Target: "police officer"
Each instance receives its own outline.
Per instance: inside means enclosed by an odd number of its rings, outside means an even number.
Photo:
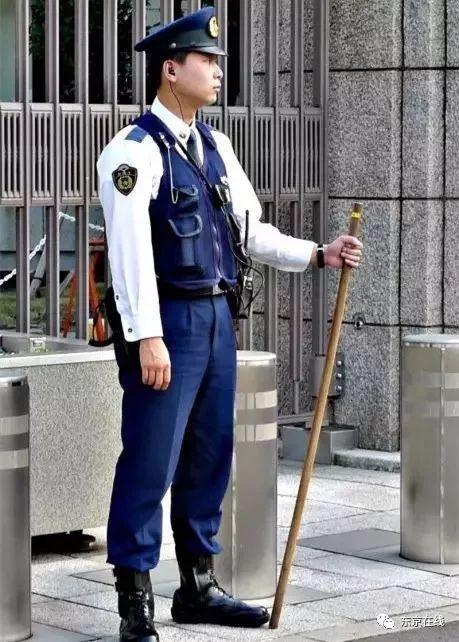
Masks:
[[[227,292],[235,286],[237,274],[235,243],[228,221],[232,216],[244,239],[248,220],[247,247],[252,257],[267,265],[290,271],[302,271],[309,265],[341,267],[344,262],[355,268],[360,264],[361,242],[345,235],[324,247],[279,233],[275,227],[261,221],[261,206],[226,136],[195,120],[197,109],[215,102],[223,79],[217,58],[226,54],[217,46],[218,26],[212,6],[159,28],[134,47],[147,53],[156,97],[150,111],[119,132],[103,151],[99,160],[100,196],[104,211],[117,319],[112,318],[120,383],[124,391],[122,407],[122,451],[116,467],[108,526],[108,563],[113,563],[121,622],[119,639],[123,641],[159,639],[154,624],[154,602],[149,573],[159,561],[162,522],[161,501],[171,485],[171,519],[181,583],[173,598],[172,617],[177,623],[207,623],[258,628],[270,619],[265,608],[248,605],[223,592],[214,575],[212,557],[222,549],[215,540],[220,524],[220,510],[229,477],[233,446],[233,408],[235,391],[236,345]]]

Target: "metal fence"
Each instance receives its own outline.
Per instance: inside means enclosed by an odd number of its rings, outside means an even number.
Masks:
[[[137,54],[132,60],[132,104],[118,104],[117,77],[117,1],[103,0],[104,44],[103,74],[104,82],[104,104],[89,104],[89,0],[75,0],[75,103],[61,103],[59,99],[59,0],[45,0],[46,26],[46,103],[30,103],[30,58],[28,54],[30,11],[30,0],[16,0],[17,102],[0,103],[0,206],[16,207],[17,331],[28,332],[30,328],[30,211],[33,206],[44,207],[46,212],[47,308],[47,334],[58,336],[60,329],[59,304],[59,211],[66,205],[74,206],[76,213],[75,253],[77,281],[76,337],[86,338],[88,317],[88,227],[90,206],[98,204],[96,162],[101,151],[115,133],[146,108],[145,57]],[[237,106],[228,105],[226,81],[218,105],[202,110],[201,118],[227,133],[263,204],[266,220],[277,226],[281,202],[289,202],[292,234],[302,237],[305,200],[313,203],[313,239],[323,242],[327,237],[327,210],[328,4],[328,0],[313,0],[314,12],[313,106],[305,108],[304,91],[305,7],[303,1],[291,0],[291,94],[289,107],[279,106],[280,0],[266,0],[266,105],[257,107],[254,100],[254,28],[252,0],[240,0],[240,43],[241,47],[240,92]],[[302,296],[302,273],[291,275],[290,319],[291,373],[294,389],[292,413],[299,411],[299,388],[303,375],[302,338],[303,307]],[[313,351],[315,355],[325,354],[327,302],[326,271],[313,270]],[[265,268],[265,349],[276,352],[278,291],[276,269]],[[146,0],[132,0],[132,42],[139,40],[146,32]],[[228,0],[216,0],[222,46],[226,48],[228,37]],[[174,18],[174,1],[160,0],[161,22]],[[240,343],[242,348],[251,348],[251,325],[248,321],[241,329]],[[198,9],[201,3],[195,0],[180,3],[185,12]]]

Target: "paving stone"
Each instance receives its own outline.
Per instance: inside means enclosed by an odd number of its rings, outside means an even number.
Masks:
[[[113,590],[105,591],[89,595],[82,595],[70,598],[69,601],[78,604],[112,612],[118,613],[118,602],[117,593]],[[162,622],[171,622],[171,609],[172,601],[155,593],[155,620]]]
[[[152,584],[170,581],[179,581],[179,574],[176,559],[164,560],[160,561],[157,567],[150,572]],[[85,573],[79,573],[76,577],[102,584],[114,585],[114,577],[111,569],[102,569],[104,570],[92,571]]]
[[[342,481],[359,482],[396,488],[400,488],[400,473],[394,473],[383,471],[370,470],[334,465],[328,465],[316,464],[313,473],[313,478],[318,479],[329,479]],[[278,488],[281,490],[284,476],[288,479],[291,475],[297,475],[297,485],[299,485],[299,478],[303,466],[296,462],[285,460],[281,460],[279,467],[279,484]]]
[[[355,577],[360,577],[377,581],[383,581],[387,586],[400,585],[406,585],[410,583],[410,588],[414,588],[417,590],[424,590],[418,586],[418,584],[434,579],[435,576],[431,573],[402,566],[397,566],[352,556],[335,554],[327,557],[311,560],[308,564],[307,568],[322,570],[327,572],[338,573]],[[417,586],[412,586],[411,582],[415,582]],[[428,591],[435,593],[440,593],[440,591]]]
[[[338,553],[354,554],[360,551],[379,548],[390,545],[395,543],[399,544],[399,533],[378,529],[362,529],[335,534],[303,539],[299,540],[298,545]]]
[[[52,598],[38,594],[32,593],[31,598],[31,603],[34,604],[35,604],[48,601]]]
[[[33,605],[32,614],[33,621],[52,626],[63,628],[95,637],[107,635],[115,635],[119,627],[119,617],[117,614],[65,601],[54,600],[48,603]]]
[[[400,544],[358,552],[354,553],[355,556],[363,557],[366,559],[370,559],[400,566],[405,566],[446,576],[454,576],[459,575],[459,564],[436,564],[424,563],[405,559],[400,556]]]
[[[95,593],[100,590],[101,585],[75,577],[63,575],[58,575],[52,572],[48,572],[44,574],[34,574],[32,578],[32,589],[34,592],[44,596],[56,598],[67,598],[78,595],[91,593]]]
[[[310,483],[308,496],[311,500],[319,502],[339,503],[349,507],[377,511],[397,508],[400,504],[400,495],[398,489],[382,486],[375,495],[374,486],[361,482],[348,482],[343,480],[339,485],[333,480],[312,478]],[[296,497],[299,483],[297,475],[292,475],[281,480],[278,486],[278,492],[280,496],[287,495]]]
[[[404,582],[403,585],[408,588],[444,596],[457,598],[459,601],[459,577],[453,576],[448,577],[436,577],[438,578],[424,581]]]
[[[368,636],[378,636],[377,638],[371,637],[372,642],[377,640],[381,642],[385,642],[388,633],[393,633],[400,632],[404,634],[402,638],[397,637],[395,641],[400,642],[405,641],[407,633],[409,629],[404,625],[403,617],[431,617],[437,615],[444,618],[445,623],[455,621],[459,616],[449,611],[450,607],[446,607],[426,611],[422,610],[403,614],[398,616],[390,616],[395,626],[391,629],[384,629],[382,625],[378,623],[376,618],[362,622],[357,622],[338,627],[330,627],[320,630],[315,630],[312,634],[315,640],[322,642],[347,642],[351,640],[361,640],[361,642],[365,642]],[[437,642],[438,638],[434,637],[444,627],[436,627],[422,630],[430,633],[430,642]],[[413,634],[420,635],[421,629],[413,629]],[[391,639],[395,642],[394,638]]]
[[[83,635],[62,629],[33,622],[32,626],[33,642],[81,642],[94,639],[89,636]]]
[[[336,503],[316,502],[318,501],[308,500],[304,512],[302,522],[304,524],[309,523],[320,522],[333,516],[335,518],[344,518],[353,515],[361,514],[367,512],[363,509],[344,506]],[[278,524],[282,526],[289,526],[292,518],[296,498],[292,497],[282,497],[278,504]]]
[[[346,575],[302,567],[292,566],[289,579],[292,585],[305,586],[317,590],[339,595],[386,587],[387,585],[383,578],[376,580],[358,577],[353,577]],[[320,600],[321,604],[324,601]]]
[[[269,629],[267,625],[258,629],[242,629],[227,627],[221,627],[209,625],[187,625],[186,630],[194,633],[198,632],[210,636],[214,639],[242,639],[250,641],[282,639],[290,634],[302,634],[320,628],[329,623],[330,615],[321,613],[317,610],[313,611],[309,607],[309,605],[293,606],[286,605],[283,609],[281,618],[278,629]],[[349,624],[349,619],[338,616],[337,615],[333,622],[335,626]]]
[[[321,550],[310,548],[304,547],[299,545],[296,547],[295,554],[293,564],[295,565],[302,566],[306,565],[309,560],[329,555],[330,553]],[[283,556],[285,551],[286,541],[285,539],[281,539],[283,540],[278,542],[278,562],[282,562]]]
[[[394,511],[376,512],[368,512],[338,519],[335,518],[313,523],[302,524],[299,535],[300,538],[306,538],[345,532],[353,530],[360,530],[368,528],[374,528],[399,532],[400,525],[400,518],[398,510]],[[285,541],[288,534],[288,527],[279,526],[279,541]]]
[[[432,610],[452,604],[456,602],[455,598],[449,598],[398,587],[390,587],[374,590],[369,590],[349,595],[344,595],[319,601],[310,606],[311,610],[349,618],[360,621],[374,619],[381,613],[386,613],[391,616],[417,610]]]

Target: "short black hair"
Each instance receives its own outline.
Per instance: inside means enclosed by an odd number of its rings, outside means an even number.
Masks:
[[[173,53],[166,56],[159,56],[152,54],[147,58],[147,86],[152,92],[155,97],[161,85],[162,68],[165,60],[173,60],[180,64],[184,63],[190,51],[178,51],[180,52]]]

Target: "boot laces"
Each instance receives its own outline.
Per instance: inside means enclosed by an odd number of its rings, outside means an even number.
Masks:
[[[145,591],[136,591],[133,595],[131,602],[132,608],[133,608],[138,619],[143,625],[151,626],[152,618],[152,613],[150,601],[148,595]]]
[[[220,586],[215,576],[214,571],[213,569],[209,569],[208,573],[211,584],[218,592],[225,596],[230,597],[228,593]]]

